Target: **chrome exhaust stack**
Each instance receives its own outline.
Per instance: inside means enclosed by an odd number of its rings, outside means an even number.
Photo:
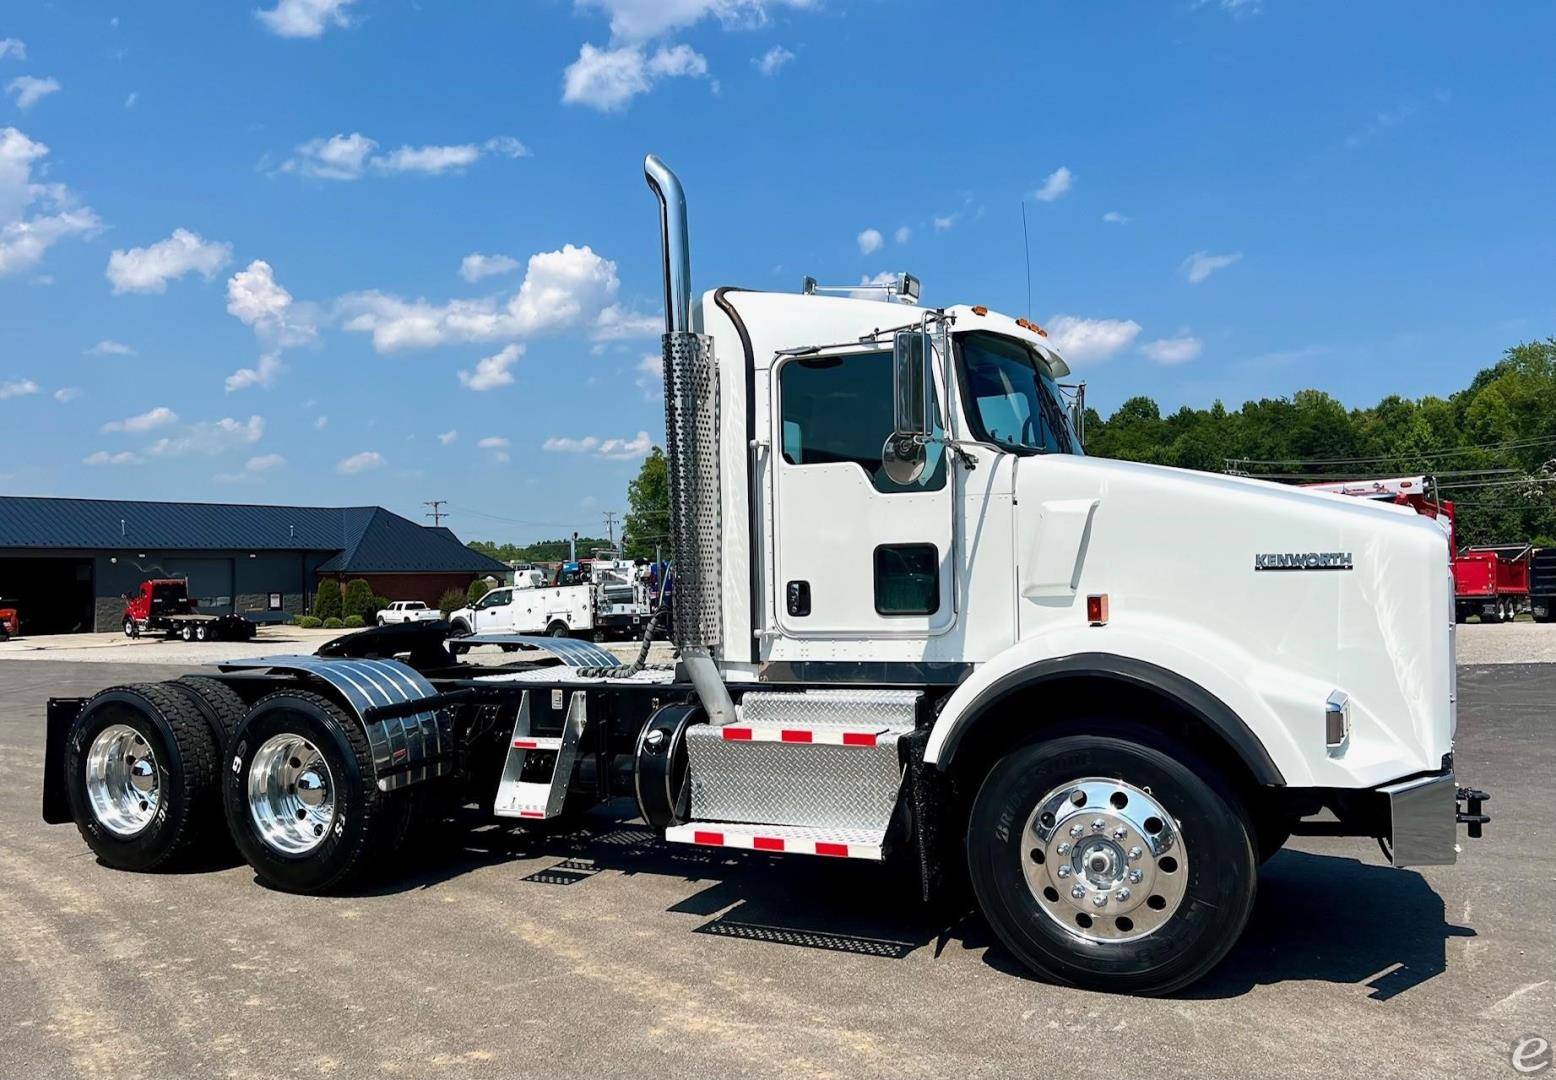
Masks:
[[[714,726],[735,720],[733,703],[712,656],[722,643],[722,540],[718,378],[712,338],[692,332],[690,254],[685,195],[678,177],[655,155],[647,156],[644,166],[646,181],[660,203],[660,211],[666,330],[662,340],[671,548],[674,560],[673,635],[683,666]]]

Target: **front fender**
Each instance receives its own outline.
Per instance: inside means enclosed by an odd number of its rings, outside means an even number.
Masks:
[[[1065,675],[1096,674],[1154,688],[1177,699],[1224,735],[1261,782],[1301,787],[1318,786],[1348,787],[1369,786],[1415,770],[1407,750],[1386,739],[1350,746],[1342,759],[1325,753],[1323,704],[1337,687],[1262,660],[1228,638],[1174,620],[1140,616],[1133,623],[1093,627],[1058,627],[1017,643],[980,666],[954,691],[937,718],[926,749],[925,760],[938,766],[949,765],[961,736],[990,704],[1015,686]]]

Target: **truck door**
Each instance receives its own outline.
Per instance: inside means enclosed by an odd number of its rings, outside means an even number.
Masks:
[[[512,589],[501,588],[489,591],[475,606],[476,632],[502,631],[510,629],[511,619]]]
[[[954,624],[952,486],[943,446],[932,442],[924,474],[911,485],[895,484],[881,468],[881,449],[893,429],[891,351],[870,349],[785,358],[774,368],[774,505],[773,545],[778,625],[792,637],[925,637],[946,631]]]

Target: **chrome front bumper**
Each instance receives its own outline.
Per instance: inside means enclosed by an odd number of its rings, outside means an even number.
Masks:
[[[1443,772],[1399,782],[1377,789],[1389,802],[1389,829],[1384,849],[1394,867],[1448,865],[1455,863],[1458,850],[1458,824],[1468,824],[1471,838],[1479,838],[1489,816],[1482,812],[1482,804],[1491,797],[1483,791],[1460,788],[1452,768]]]

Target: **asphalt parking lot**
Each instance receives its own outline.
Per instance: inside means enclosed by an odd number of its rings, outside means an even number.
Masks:
[[[172,677],[189,668],[13,659],[0,665],[0,1013],[0,1077],[265,1076],[1000,1076],[1004,1075],[1486,1077],[1508,1074],[1513,1042],[1536,1032],[1556,1042],[1556,837],[1543,787],[1556,770],[1550,703],[1556,695],[1556,665],[1461,667],[1460,779],[1492,790],[1494,823],[1454,867],[1396,872],[1366,841],[1302,839],[1268,863],[1245,940],[1210,978],[1176,999],[1134,1000],[1050,987],[1020,975],[975,916],[936,920],[898,901],[904,890],[885,870],[864,864],[697,850],[666,851],[621,811],[595,813],[590,834],[548,835],[494,827],[452,834],[434,857],[358,896],[319,899],[268,892],[239,864],[179,875],[127,875],[99,867],[71,826],[46,826],[38,819],[44,699],[89,693],[112,682]]]

